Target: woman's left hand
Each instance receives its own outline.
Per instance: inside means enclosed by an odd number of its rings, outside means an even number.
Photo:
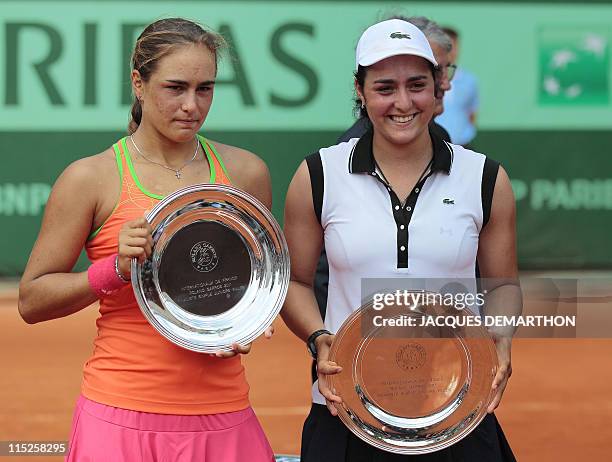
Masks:
[[[235,356],[239,354],[247,354],[251,351],[252,343],[249,343],[245,345],[241,345],[234,343],[231,351],[224,351],[211,354],[213,356],[220,358],[230,358]],[[271,325],[265,330],[264,335],[266,339],[270,339],[274,332],[274,327],[275,326]]]
[[[495,409],[499,406],[502,396],[512,373],[511,360],[511,337],[499,337],[494,339],[498,357],[499,365],[492,387],[495,393],[495,395],[491,403],[487,409],[487,413],[493,413]]]

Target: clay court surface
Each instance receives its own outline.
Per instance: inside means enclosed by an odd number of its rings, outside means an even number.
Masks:
[[[612,340],[540,339],[518,339],[514,341],[513,356],[514,374],[497,415],[519,461],[610,461],[609,448],[612,436]],[[64,440],[68,438],[73,406],[79,391],[81,368],[92,348],[97,308],[92,306],[68,318],[31,326],[24,323],[17,314],[16,289],[10,286],[0,291],[0,349],[2,353],[2,377],[0,383],[0,440]],[[309,359],[302,344],[287,329],[279,319],[275,324],[276,333],[271,341],[258,340],[245,360],[251,391],[251,400],[276,453],[298,453],[301,427],[309,406]],[[4,460],[63,460],[49,457],[0,457]]]

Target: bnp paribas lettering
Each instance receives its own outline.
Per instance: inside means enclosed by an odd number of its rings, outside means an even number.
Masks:
[[[577,179],[559,179],[555,180],[543,179],[538,179],[531,182],[528,195],[531,208],[535,210],[596,210],[601,209],[612,210],[612,179]]]
[[[44,90],[51,105],[66,106],[66,95],[74,89],[62,87],[62,80],[53,70],[68,48],[76,45],[83,50],[71,68],[71,72],[81,72],[83,85],[81,101],[84,106],[95,106],[100,101],[99,79],[116,78],[121,88],[119,105],[131,105],[131,88],[129,80],[129,61],[134,42],[146,24],[133,22],[118,24],[115,30],[120,38],[115,67],[109,65],[99,66],[97,58],[100,48],[106,45],[98,23],[90,22],[80,24],[82,45],[70,43],[62,33],[65,27],[39,22],[8,22],[4,24],[5,50],[5,77],[4,100],[6,106],[18,106],[24,93],[29,90],[19,86],[22,81],[21,72],[33,72]],[[314,38],[314,25],[305,23],[291,22],[279,26],[271,32],[267,50],[276,61],[303,80],[305,84],[297,87],[292,94],[280,93],[273,89],[256,95],[254,86],[241,58],[243,52],[238,45],[236,38],[237,34],[257,32],[236,30],[225,23],[216,28],[230,43],[233,57],[224,62],[229,68],[227,74],[217,79],[217,85],[232,86],[236,89],[244,106],[255,106],[259,103],[256,96],[267,99],[270,105],[282,107],[297,107],[306,105],[314,99],[319,89],[319,81],[316,71],[294,51],[285,46],[286,37],[304,36],[308,39]],[[47,50],[45,54],[34,62],[24,63],[23,51],[28,48],[27,37],[34,32],[48,43],[41,50]],[[256,89],[262,88],[262,84],[258,83]]]
[[[0,216],[36,216],[41,214],[49,196],[51,189],[51,185],[43,183],[21,183],[17,184],[9,183],[0,184]]]

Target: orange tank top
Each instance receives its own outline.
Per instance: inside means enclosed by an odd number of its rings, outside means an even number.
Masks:
[[[153,413],[188,415],[225,413],[244,409],[249,406],[248,395],[249,388],[239,356],[222,359],[184,349],[168,341],[149,324],[138,307],[131,285],[127,285],[116,293],[100,300],[100,315],[96,322],[98,332],[94,344],[93,354],[85,364],[82,391],[84,396],[94,401],[115,407]],[[117,251],[119,229],[125,222],[142,216],[164,197],[147,192],[139,180],[133,166],[125,137],[113,146],[122,183],[120,198],[108,219],[87,241],[86,249],[89,259],[94,262]],[[210,168],[210,183],[231,184],[220,157],[212,145],[200,137]]]

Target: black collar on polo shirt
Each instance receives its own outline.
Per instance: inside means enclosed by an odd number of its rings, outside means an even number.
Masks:
[[[349,159],[349,173],[366,173],[370,174],[375,172],[375,163],[373,153],[373,132],[371,128],[360,138],[354,147]],[[441,171],[450,174],[453,158],[453,151],[449,144],[439,137],[430,129],[429,133],[432,140],[433,151],[432,172]]]

